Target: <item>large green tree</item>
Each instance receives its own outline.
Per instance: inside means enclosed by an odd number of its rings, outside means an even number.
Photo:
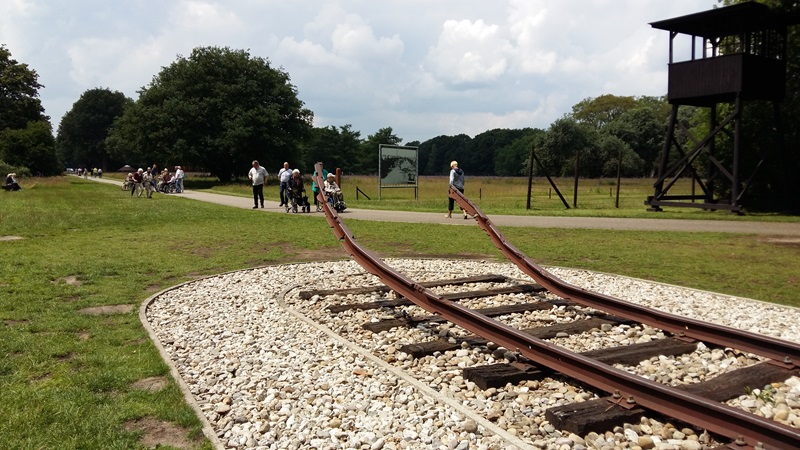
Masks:
[[[495,153],[494,164],[494,174],[500,176],[527,176],[530,159],[530,154],[531,146],[535,146],[536,139],[541,137],[545,132],[545,130],[526,128],[523,135],[512,143],[501,148]]]
[[[72,167],[100,167],[105,171],[118,168],[120,160],[109,159],[106,143],[113,121],[123,114],[125,106],[134,102],[122,93],[105,88],[96,88],[85,91],[77,102],[73,104],[72,109],[65,114],[60,123],[56,140],[56,147],[62,159]]]
[[[11,57],[11,53],[4,45],[0,45],[0,130],[7,129],[21,129],[26,127],[29,122],[44,121],[49,119],[44,114],[44,110],[38,97],[38,92],[43,86],[38,81],[38,74],[26,64],[20,63]]]
[[[599,146],[599,133],[592,127],[578,122],[570,117],[564,117],[555,121],[537,140],[535,150],[536,156],[544,165],[546,173],[541,173],[541,168],[535,166],[534,171],[537,175],[562,176],[573,176],[576,161],[580,170],[578,175],[586,177],[596,177],[601,176],[604,163]]]
[[[657,171],[658,157],[663,149],[666,133],[666,116],[658,116],[656,111],[645,107],[629,109],[623,112],[611,122],[602,129],[601,133],[618,138],[630,149],[634,152],[643,163],[638,165],[641,170],[637,173],[627,173],[628,176],[651,176]]]
[[[585,99],[573,106],[571,115],[576,121],[593,127],[599,129],[612,122],[625,112],[636,107],[636,99],[631,96],[617,96],[609,94],[605,94],[598,97]]]
[[[38,74],[28,66],[13,59],[10,52],[5,45],[0,45],[0,159],[13,166],[24,168],[32,174],[53,175],[61,173],[62,165],[56,153],[49,119],[45,114],[37,93],[42,86],[38,81]]]
[[[55,142],[49,122],[45,121],[33,121],[28,123],[26,127],[17,129],[7,128],[0,132],[0,159],[13,166],[26,168],[31,175],[52,176],[62,174],[63,166],[55,151]]]
[[[590,127],[604,135],[610,135],[618,138],[632,150],[644,161],[645,165],[638,165],[641,169],[640,173],[629,175],[651,176],[657,165],[657,160],[666,138],[666,128],[670,110],[670,106],[665,97],[633,96],[618,96],[606,94],[595,98],[587,98],[573,106],[570,117],[579,123]]]
[[[378,162],[379,148],[381,144],[392,145],[400,145],[403,139],[395,135],[391,127],[380,128],[375,134],[370,135],[362,141],[359,147],[359,152],[356,159],[356,165],[354,169],[354,173],[365,174],[376,174],[378,171]]]
[[[357,160],[357,156],[361,143],[360,132],[353,130],[352,125],[348,124],[337,128],[333,126],[313,129],[309,137],[303,144],[302,168],[300,169],[302,173],[312,173],[315,162],[322,162],[326,170],[332,171],[336,168],[340,168],[349,174],[358,169],[354,165]],[[295,162],[291,162],[292,167],[295,167]]]
[[[225,181],[248,170],[251,160],[257,159],[266,167],[278,167],[286,160],[299,160],[300,143],[310,133],[313,113],[304,106],[286,72],[272,67],[267,59],[250,55],[247,51],[215,47],[195,48],[189,57],[180,57],[154,77],[150,84],[139,91],[140,98],[129,107],[113,127],[108,149],[124,160],[143,163],[153,161],[162,162],[166,165],[181,164],[195,170],[205,170]]]
[[[458,166],[472,175],[479,176],[490,176],[496,174],[495,162],[497,153],[502,153],[505,148],[509,146],[515,141],[526,135],[531,129],[492,129],[476,135],[469,143],[466,150],[466,154],[462,156]],[[518,164],[522,164],[525,159],[519,159]]]
[[[419,145],[419,164],[421,175],[437,175],[448,174],[450,170],[450,161],[459,159],[466,154],[467,147],[472,138],[465,134],[460,134],[455,136],[448,136],[444,135],[433,138]]]

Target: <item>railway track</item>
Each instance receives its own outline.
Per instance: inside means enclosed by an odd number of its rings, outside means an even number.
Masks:
[[[797,374],[800,361],[800,345],[773,338],[670,314],[636,305],[613,297],[592,292],[562,281],[537,265],[507,241],[486,215],[455,189],[450,188],[450,196],[475,219],[499,250],[542,289],[581,308],[588,308],[606,315],[606,320],[638,323],[663,331],[679,353],[682,344],[710,346],[733,349],[759,356],[764,361],[735,375],[694,385],[675,387],[662,384],[611,365],[619,350],[613,350],[607,355],[575,352],[535,336],[536,332],[520,330],[491,317],[492,313],[469,309],[455,298],[436,294],[430,287],[410,279],[388,266],[376,255],[356,243],[352,233],[320,193],[328,223],[348,254],[368,272],[376,276],[390,289],[404,299],[429,312],[432,318],[399,317],[399,323],[417,323],[421,320],[446,320],[473,334],[472,340],[496,347],[506,359],[514,360],[515,377],[535,369],[556,372],[611,395],[572,414],[576,416],[590,416],[611,411],[653,411],[706,430],[728,440],[730,448],[800,449],[800,432],[794,428],[721,403],[743,384],[755,379],[769,382]],[[569,407],[549,415],[551,421],[570,414]],[[662,351],[659,345],[644,351]],[[323,173],[319,165],[316,173]]]

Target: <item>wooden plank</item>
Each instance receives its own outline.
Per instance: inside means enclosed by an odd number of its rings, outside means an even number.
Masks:
[[[440,296],[442,299],[453,301],[472,298],[477,298],[504,294],[541,292],[545,289],[538,285],[534,284],[528,284],[484,290],[445,294]],[[385,307],[410,306],[415,303],[405,298],[399,298],[397,299],[381,300],[373,302],[354,304],[331,305],[327,309],[332,313],[341,313],[341,312],[354,309],[363,310],[377,309]]]
[[[407,317],[383,320],[378,322],[371,322],[363,324],[362,328],[376,333],[389,330],[398,327],[413,327],[422,322],[439,323],[447,321],[438,315],[432,315],[415,318]],[[510,314],[516,314],[529,311],[550,309],[556,305],[558,301],[542,301],[544,302],[524,303],[494,307],[475,310],[475,312],[482,314],[488,317],[495,317]]]
[[[603,432],[626,423],[636,423],[647,411],[639,406],[629,409],[612,405],[610,396],[598,399],[551,408],[545,412],[545,416],[550,423],[558,429],[582,435],[592,432]],[[729,400],[745,393],[748,388],[761,387],[772,382],[782,382],[791,377],[800,374],[800,369],[790,369],[767,363],[761,363],[756,365],[723,374],[699,383],[679,386],[676,388],[700,395],[705,398],[721,402]]]
[[[611,403],[612,396],[551,408],[545,411],[545,418],[558,430],[573,432],[582,436],[592,432],[602,433],[624,423],[639,423],[640,419],[646,414],[646,410],[638,406],[630,409],[616,406]]]
[[[388,331],[394,328],[403,327],[413,327],[420,323],[433,320],[408,317],[404,317],[402,318],[382,320],[378,322],[369,322],[362,325],[362,328],[373,333],[378,333],[384,331]]]
[[[576,321],[568,323],[527,329],[521,331],[541,339],[546,339],[555,337],[560,333],[575,334],[585,332],[594,328],[598,328],[604,324],[618,325],[622,319],[591,318],[589,319]],[[401,346],[399,350],[409,354],[416,358],[423,357],[434,353],[455,350],[461,347],[461,343],[466,341],[471,346],[480,346],[488,344],[488,340],[474,335],[470,335],[459,339],[454,343],[444,340],[423,343],[409,344]]]
[[[434,341],[419,343],[402,345],[398,350],[408,354],[415,358],[419,358],[433,354],[437,352],[443,352],[456,350],[461,348],[461,342],[465,342],[472,346],[480,346],[486,344],[486,340],[482,338],[474,336],[458,339],[459,343],[455,344],[450,342],[446,339],[438,339]]]
[[[309,299],[315,295],[321,296],[359,294],[389,292],[390,290],[386,285],[375,285],[344,289],[300,291],[299,296],[302,299]],[[422,286],[427,287],[437,287],[451,285],[460,285],[472,283],[491,282],[504,282],[508,280],[506,276],[495,274],[487,274],[468,277],[458,278],[447,280],[441,280],[418,283]]]
[[[637,365],[644,360],[661,355],[679,355],[694,352],[697,347],[697,342],[689,342],[672,338],[667,338],[643,343],[607,348],[581,353],[584,356],[590,357],[607,364]]]
[[[800,369],[788,369],[771,363],[761,363],[755,365],[719,375],[713,379],[680,387],[681,389],[706,398],[722,402],[746,393],[748,388],[762,388],[767,384],[784,381],[793,376],[800,375]]]
[[[546,376],[544,372],[533,366],[527,371],[511,364],[493,364],[488,365],[468,367],[462,370],[462,375],[465,380],[472,381],[480,388],[484,390],[491,388],[501,388],[505,386],[509,383],[514,384],[524,381],[536,379],[540,379]]]
[[[560,333],[573,334],[577,334],[589,331],[595,328],[600,329],[603,324],[608,324],[613,326],[628,322],[622,319],[609,316],[604,316],[600,317],[594,317],[583,320],[577,320],[572,322],[556,324],[550,326],[527,329],[522,331],[540,339],[551,339],[557,337]]]
[[[634,364],[645,359],[664,354],[669,355],[682,354],[695,351],[697,343],[689,343],[675,339],[667,339],[651,342],[591,351],[580,353],[584,356],[592,357],[608,364],[618,363],[623,364]],[[515,367],[520,365],[502,364],[492,364],[494,365],[479,366],[463,369],[463,378],[474,382],[483,389],[504,387],[507,383],[516,383],[522,380],[531,380],[540,379],[551,374],[549,370],[543,371],[538,369],[533,365],[528,365],[523,369],[514,370],[503,366]],[[547,330],[538,334],[545,335],[552,335],[552,330]],[[536,329],[524,331],[532,334]]]
[[[512,286],[464,292],[459,292],[443,294],[440,295],[441,298],[447,300],[457,300],[488,297],[497,295],[523,293],[533,293],[545,291],[547,290],[545,288],[537,284],[523,284]]]
[[[365,310],[378,309],[386,307],[391,308],[403,306],[410,306],[415,304],[413,302],[405,298],[382,300],[373,302],[354,304],[341,304],[328,306],[327,308],[332,314],[336,314],[350,310]]]

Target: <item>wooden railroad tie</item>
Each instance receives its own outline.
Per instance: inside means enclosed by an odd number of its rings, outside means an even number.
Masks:
[[[694,351],[698,344],[670,338],[643,343],[595,350],[581,353],[581,355],[592,358],[607,364],[619,364],[630,365],[637,364],[641,361],[659,355],[679,355]],[[477,386],[483,389],[504,387],[508,382],[515,383],[524,380],[540,379],[553,374],[552,370],[540,369],[534,365],[512,364],[503,363],[490,365],[470,367],[463,370],[463,375],[465,379],[475,382]],[[549,333],[539,333],[541,338],[550,338]],[[577,325],[595,320],[595,319],[575,323]],[[602,320],[593,323],[612,323]],[[580,332],[579,328],[569,331]]]
[[[539,327],[521,330],[523,332],[540,339],[548,339],[556,337],[559,333],[576,334],[588,331],[594,328],[599,328],[604,324],[618,325],[623,322],[622,319],[612,318],[609,316],[604,318],[593,318],[543,327]],[[472,335],[456,339],[456,343],[452,343],[445,339],[422,343],[409,344],[401,346],[399,350],[408,354],[416,358],[420,358],[438,352],[450,351],[460,349],[462,342],[467,342],[471,347],[478,346],[487,345],[488,340],[477,336]],[[465,375],[469,369],[478,369],[481,367],[494,367],[495,365],[489,366],[481,366],[465,369]],[[487,387],[480,386],[484,389]],[[501,386],[505,386],[504,382]]]
[[[441,298],[446,300],[455,301],[466,299],[479,298],[504,294],[529,293],[537,293],[546,289],[536,284],[523,284],[517,285],[490,289],[452,293],[440,295]],[[361,310],[379,309],[385,307],[411,306],[415,304],[407,298],[402,297],[396,299],[378,300],[380,301],[346,305],[332,305],[327,308],[332,313],[337,314],[344,311],[356,309]]]
[[[582,435],[592,432],[603,432],[625,423],[635,423],[648,411],[638,405],[629,409],[612,405],[614,401],[610,396],[597,399],[551,408],[545,412],[546,419],[558,429]],[[706,381],[677,387],[678,389],[693,393],[714,401],[723,402],[743,394],[749,388],[776,382],[781,382],[800,373],[800,369],[790,369],[766,362],[722,374]]]
[[[373,286],[366,286],[344,289],[300,291],[299,297],[306,300],[316,295],[323,297],[333,295],[357,295],[375,293],[390,292],[391,290],[388,286],[382,285],[375,285]],[[440,280],[418,283],[422,286],[427,287],[437,287],[451,285],[460,285],[472,283],[491,282],[505,282],[509,279],[503,275],[493,274],[489,274],[445,280]]]
[[[475,312],[489,317],[495,317],[510,314],[515,314],[537,310],[548,310],[559,305],[568,304],[568,302],[556,300],[558,301],[545,301],[501,306],[475,310]],[[377,333],[399,327],[412,327],[424,322],[435,323],[448,322],[439,315],[431,315],[416,318],[412,317],[404,317],[382,320],[378,322],[369,322],[362,325],[363,329]]]

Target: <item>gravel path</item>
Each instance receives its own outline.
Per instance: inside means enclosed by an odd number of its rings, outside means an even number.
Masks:
[[[706,449],[715,444],[702,430],[682,428],[648,419],[602,434],[572,435],[558,431],[544,419],[543,412],[551,406],[591,399],[595,395],[553,377],[485,391],[460,378],[463,367],[499,362],[485,349],[468,347],[416,360],[397,350],[401,344],[464,333],[458,327],[425,325],[375,334],[364,332],[360,324],[391,317],[391,310],[356,311],[332,316],[324,307],[330,303],[375,301],[386,296],[376,294],[300,300],[301,290],[345,288],[379,283],[352,261],[273,266],[224,274],[191,282],[157,294],[143,304],[139,315],[203,419],[218,448],[289,449],[526,449],[543,448],[563,450],[602,449]],[[800,310],[749,300],[585,271],[555,268],[553,273],[567,282],[670,312],[800,342]],[[689,383],[758,362],[756,357],[727,349],[710,350],[701,345],[692,357],[653,359],[624,369],[671,384]],[[800,428],[800,379],[794,378],[784,383],[755,388],[729,403]],[[529,282],[512,264],[479,261],[425,260],[387,260],[390,265],[418,280],[465,277],[487,272]],[[578,350],[614,343],[641,342],[664,337],[658,329],[620,326],[557,339],[558,343]],[[559,311],[546,311],[524,318],[529,321],[573,320],[589,314],[582,307]],[[525,301],[524,297],[502,296],[469,307],[487,307],[499,302]],[[467,290],[486,286],[462,287]]]

